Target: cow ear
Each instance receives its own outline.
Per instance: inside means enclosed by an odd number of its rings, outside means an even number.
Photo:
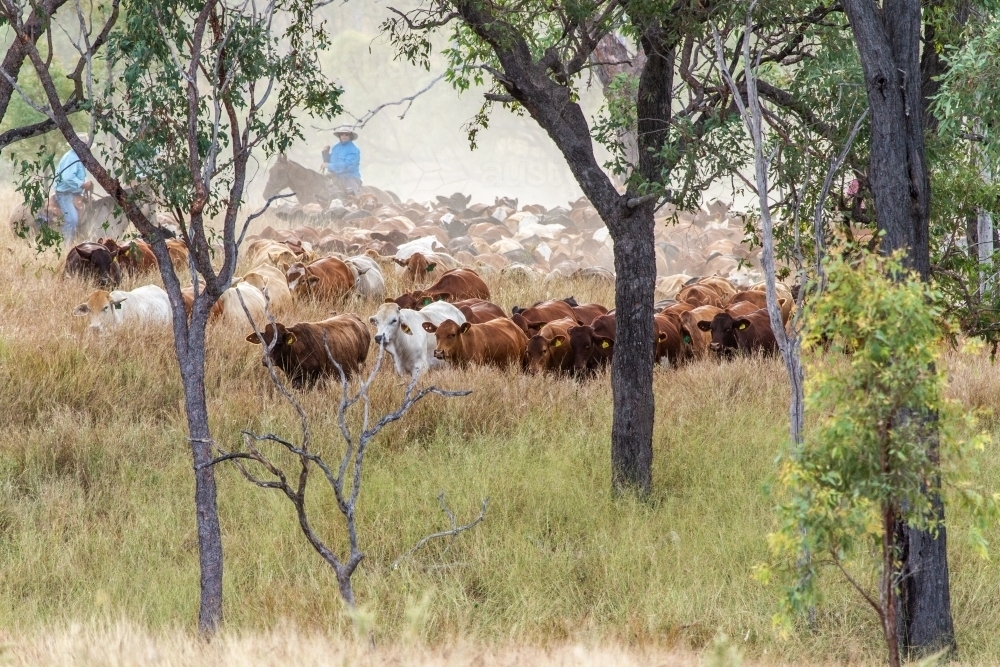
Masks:
[[[664,332],[660,332],[657,338],[658,342],[662,342],[666,340],[668,335]]]
[[[261,341],[257,333],[251,333],[246,337],[246,341],[253,344],[261,344]]]
[[[750,322],[747,318],[743,318],[736,321],[735,326],[737,330],[742,331],[746,329],[750,326]]]
[[[558,335],[553,338],[552,343],[553,347],[561,347],[566,341],[566,337],[562,335]]]
[[[73,315],[79,317],[89,315],[90,311],[89,305],[85,303],[86,304],[81,304],[76,307],[73,312]]]
[[[435,263],[428,263],[425,271],[429,273],[433,271],[437,264]]]
[[[393,261],[400,266],[407,266],[407,262],[398,258],[393,257]]]
[[[319,282],[320,278],[317,276],[308,276],[306,282],[308,284],[314,284],[318,282]]]
[[[602,349],[606,349],[610,347],[611,346],[611,342],[610,340],[606,338],[602,338],[599,345]]]
[[[430,304],[433,303],[433,299],[428,296],[424,296],[420,301],[421,305],[425,306]]]
[[[437,329],[437,326],[430,322],[423,322],[422,327],[426,332],[431,333],[435,333]]]
[[[377,325],[377,321],[375,317],[373,316],[372,315],[369,319],[370,324],[375,325]]]
[[[711,323],[704,320],[700,320],[697,324],[698,329],[702,331],[707,332],[711,331]]]
[[[285,340],[285,344],[288,346],[293,346],[296,340],[295,335],[291,332],[287,332]]]
[[[434,299],[437,301],[443,301],[447,302],[450,301],[451,295],[450,293],[444,293],[444,292],[435,295]]]
[[[460,334],[464,334],[466,333],[470,330],[471,326],[470,322],[466,322],[459,328],[459,332]]]
[[[111,304],[113,305],[115,309],[120,309],[123,302],[127,300],[128,296],[121,296],[117,297],[112,297],[110,300]]]
[[[384,303],[396,303],[395,300],[390,298],[386,298],[384,301]]]
[[[410,327],[406,324],[402,323],[400,327],[401,329],[405,334],[412,335],[412,331]]]

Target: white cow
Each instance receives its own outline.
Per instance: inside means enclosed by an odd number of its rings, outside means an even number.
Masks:
[[[235,283],[246,283],[252,285],[262,291],[266,288],[270,302],[271,309],[276,312],[284,312],[292,307],[292,296],[287,284],[285,274],[279,269],[267,263],[259,265],[246,273]]]
[[[127,322],[170,325],[171,319],[171,310],[168,296],[163,289],[155,285],[147,285],[128,291],[115,290],[111,292],[96,290],[89,296],[86,303],[81,304],[75,308],[72,315],[80,317],[88,316],[90,331],[99,332],[111,330]]]
[[[385,287],[384,278],[379,265],[373,258],[364,255],[344,259],[355,280],[354,288],[357,294],[363,297],[382,299],[385,293]]]
[[[369,321],[376,326],[375,343],[384,345],[386,351],[392,356],[397,375],[417,377],[428,369],[446,366],[447,362],[435,358],[433,353],[437,345],[436,336],[423,330],[423,323],[428,322],[438,325],[446,319],[452,319],[460,324],[464,324],[466,320],[461,311],[451,304],[444,302],[436,302],[427,306],[420,311],[401,309],[397,304],[389,302],[382,305]]]
[[[259,328],[266,324],[265,299],[261,290],[249,282],[240,282],[224,291],[210,313],[210,320],[220,319],[231,325],[249,325],[243,304]],[[244,303],[241,304],[240,295]]]

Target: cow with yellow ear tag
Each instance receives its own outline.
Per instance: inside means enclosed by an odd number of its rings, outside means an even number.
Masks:
[[[569,344],[569,328],[577,326],[577,321],[573,318],[560,318],[544,325],[537,334],[529,339],[526,352],[528,371],[535,374],[545,371],[560,373],[569,373],[573,367],[573,358],[571,348]]]
[[[286,327],[282,323],[267,324],[263,333],[263,342],[256,332],[249,334],[245,340],[254,344],[264,344],[264,350],[274,365],[282,370],[295,388],[307,388],[324,378],[331,377],[339,381],[340,375],[337,369],[338,364],[349,380],[366,360],[371,341],[371,335],[368,329],[356,315],[348,313],[335,316],[319,322],[305,322]],[[267,366],[267,359],[261,362]]]

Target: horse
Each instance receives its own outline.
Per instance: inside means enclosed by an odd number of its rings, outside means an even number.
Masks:
[[[289,159],[282,153],[269,171],[263,194],[265,199],[269,199],[287,188],[293,191],[300,205],[317,204],[326,209],[334,199],[348,200],[347,192],[338,187],[329,177]],[[381,205],[399,203],[398,197],[391,193],[372,186],[361,185],[360,195],[373,195]]]
[[[93,240],[99,237],[119,239],[125,234],[129,227],[129,221],[112,196],[97,197],[90,195],[77,196],[75,203],[77,208],[79,220],[74,239],[66,239],[67,242],[82,240]],[[24,204],[15,207],[10,216],[9,223],[15,234],[37,237],[44,225],[53,231],[59,231],[62,226],[62,211],[52,195],[43,209],[32,215],[28,206]],[[153,209],[148,203],[142,203],[141,210],[151,218]]]

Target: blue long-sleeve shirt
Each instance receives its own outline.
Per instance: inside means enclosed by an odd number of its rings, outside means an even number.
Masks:
[[[70,149],[61,159],[56,170],[55,187],[55,191],[61,193],[69,193],[78,194],[83,191],[83,185],[86,179],[86,171],[82,163],[79,159],[74,150]]]
[[[330,172],[339,176],[349,176],[360,180],[360,151],[352,140],[347,142],[339,142],[331,147],[327,167]]]

